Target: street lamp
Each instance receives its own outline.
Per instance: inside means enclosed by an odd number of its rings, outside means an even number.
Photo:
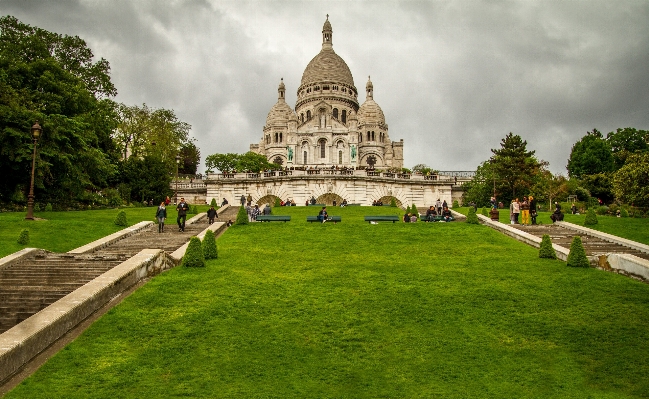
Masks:
[[[178,201],[178,196],[177,198],[178,190],[178,171],[180,160],[180,156],[178,155],[177,154],[175,158],[177,166],[176,169],[176,174],[175,193],[175,202],[177,205]]]
[[[37,142],[42,130],[41,126],[39,124],[37,120],[32,127],[31,130],[34,145],[33,148],[33,153],[31,174],[30,191],[28,197],[27,211],[26,220],[34,220],[33,212],[34,204],[34,184],[35,162]]]

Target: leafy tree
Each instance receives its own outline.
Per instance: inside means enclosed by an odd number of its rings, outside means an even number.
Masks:
[[[615,171],[615,162],[610,144],[604,139],[601,133],[597,129],[593,129],[593,131],[588,133],[579,141],[573,145],[567,167],[568,173],[570,177],[582,178],[583,176]]]
[[[222,172],[230,172],[234,171],[241,172],[250,171],[256,173],[269,169],[279,169],[281,166],[269,162],[265,156],[252,152],[248,152],[244,154],[226,153],[228,154],[213,154],[206,157],[206,166],[208,171],[218,170]]]
[[[649,206],[649,152],[643,152],[629,155],[624,166],[616,172],[613,177],[613,190],[617,199],[623,202],[637,206]]]
[[[625,163],[627,158],[630,154],[647,151],[649,150],[649,131],[642,130],[638,130],[628,127],[623,129],[619,128],[614,132],[608,133],[606,140],[607,140],[611,148],[615,160],[616,168],[617,169],[621,168]]]
[[[120,163],[120,175],[122,182],[130,188],[129,193],[131,201],[141,202],[145,200],[154,199],[154,202],[160,203],[168,195],[172,194],[170,187],[172,176],[169,169],[169,164],[164,163],[160,157],[154,156],[148,156],[141,158],[132,156]]]
[[[418,164],[414,166],[413,167],[411,171],[414,173],[420,173],[423,175],[433,174],[438,172],[439,171],[433,169],[425,164]]]
[[[0,200],[11,200],[18,191],[26,192],[29,186],[33,145],[30,130],[31,125],[38,119],[43,129],[38,145],[35,179],[35,194],[40,200],[69,202],[83,198],[85,191],[101,189],[115,178],[117,153],[109,134],[116,125],[115,103],[107,98],[117,94],[110,80],[108,62],[104,59],[94,62],[92,52],[82,39],[54,33],[24,24],[12,16],[0,17],[0,143],[0,167],[3,171],[3,177],[0,181]]]
[[[569,189],[568,180],[563,175],[557,174],[553,174],[547,169],[544,168],[539,172],[537,181],[532,190],[535,197],[538,202],[548,201],[549,205],[548,209],[552,209],[552,203],[558,199],[564,198],[568,195]]]
[[[184,174],[188,174],[192,175],[196,174],[200,160],[200,150],[193,141],[182,144],[180,150],[180,158],[179,173]]]
[[[218,251],[216,242],[216,238],[212,230],[208,229],[205,234],[202,243],[203,254],[205,259],[218,259]]]
[[[463,196],[463,203],[467,204],[472,202],[481,206],[488,204],[491,197],[494,193],[494,182],[495,176],[493,172],[493,165],[488,161],[486,161],[479,165],[473,178],[471,181],[464,183],[463,188],[464,189]]]
[[[607,173],[598,173],[596,174],[583,176],[582,182],[584,186],[589,192],[590,196],[601,200],[605,203],[611,203],[614,198],[613,188],[611,174]]]
[[[230,172],[236,170],[239,156],[239,154],[233,153],[227,153],[225,154],[213,154],[206,157],[205,162],[208,171],[211,172],[215,170],[222,172]]]

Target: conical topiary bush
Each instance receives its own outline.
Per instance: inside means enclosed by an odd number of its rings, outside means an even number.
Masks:
[[[456,200],[454,200],[452,204],[453,209],[454,208],[458,208],[459,206],[459,202]]]
[[[21,232],[17,241],[18,244],[22,245],[26,245],[28,244],[30,240],[29,231],[28,229],[23,229]]]
[[[212,199],[210,203],[210,207],[211,206],[216,208],[218,206],[215,198],[212,198]]]
[[[390,205],[391,207],[395,207],[397,206],[396,201],[396,200],[393,196],[390,201]]]
[[[216,243],[216,239],[213,231],[208,229],[208,231],[206,232],[202,242],[202,248],[204,256],[204,259],[208,260],[209,259],[218,259],[218,252]]]
[[[280,207],[281,205],[281,201],[279,197],[275,197],[274,203],[274,207]]]
[[[470,207],[466,221],[467,223],[472,224],[479,224],[479,221],[477,217],[476,212],[474,207]]]
[[[571,267],[589,267],[590,263],[587,257],[580,237],[575,235],[572,242],[570,247],[570,251],[567,260],[567,265]]]
[[[419,216],[419,214],[417,206],[413,203],[411,207],[411,208],[410,212],[415,216],[418,218]]]
[[[114,224],[118,226],[127,227],[128,225],[126,217],[126,214],[124,210],[123,210],[119,212],[115,219]]]
[[[201,243],[201,240],[195,236],[191,238],[182,261],[182,265],[186,267],[205,267],[205,260]]]
[[[487,209],[484,207],[482,207],[481,211],[482,215],[483,215],[488,217],[489,215]]]
[[[598,221],[596,214],[592,208],[588,209],[584,223],[585,226],[591,225],[595,225],[599,222]]]
[[[552,245],[552,243],[549,235],[548,234],[544,234],[542,238],[542,241],[540,245],[539,253],[539,257],[542,258],[556,259],[557,258],[556,253]]]
[[[244,225],[248,224],[248,219],[247,212],[244,206],[240,206],[238,213],[237,212],[236,224],[240,225]]]

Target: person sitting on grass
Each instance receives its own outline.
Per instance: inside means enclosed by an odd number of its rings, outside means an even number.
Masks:
[[[448,207],[444,207],[442,213],[443,220],[446,222],[449,222],[453,220],[452,214]]]
[[[404,222],[406,223],[410,223],[411,215],[411,213],[405,213],[403,219]]]
[[[322,223],[326,222],[328,215],[326,209],[326,207],[322,207],[322,208],[318,215],[318,220]]]
[[[437,216],[437,211],[436,211],[434,206],[431,205],[427,211],[426,212],[425,221],[428,222],[432,221],[434,216]]]

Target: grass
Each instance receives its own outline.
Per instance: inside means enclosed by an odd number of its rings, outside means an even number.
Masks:
[[[649,398],[649,328],[649,285],[618,275],[597,270],[567,268],[564,262],[538,258],[538,251],[481,225],[461,223],[363,223],[362,215],[402,213],[393,208],[329,208],[330,215],[342,215],[342,224],[307,224],[305,218],[317,209],[297,208],[275,208],[273,213],[293,215],[290,223],[258,223],[230,228],[218,241],[220,259],[207,262],[207,268],[176,268],[156,277],[108,313],[5,397],[10,398],[199,397],[322,398]]]
[[[592,229],[611,234],[631,240],[649,245],[649,218],[619,218],[611,216],[606,216],[598,215],[598,224],[591,226],[586,226]],[[577,215],[566,213],[564,221],[584,226],[585,214]],[[536,222],[543,224],[551,224],[552,222],[550,218],[551,212],[540,212]],[[499,221],[503,223],[509,224],[509,209],[500,209]],[[457,208],[455,210],[465,215],[469,212],[467,207]]]
[[[24,219],[26,213],[18,212],[12,212],[0,213],[0,258],[27,247],[40,248],[55,252],[66,252],[100,238],[118,231],[124,228],[113,224],[119,210],[115,209],[102,210],[57,212],[37,212],[34,216],[45,220],[29,221]],[[155,217],[156,207],[142,207],[138,208],[124,208],[129,226],[136,224],[142,221],[154,221]],[[21,245],[16,242],[23,228],[30,229],[30,242],[26,245]],[[168,220],[175,222],[177,213],[171,205],[168,209]],[[208,206],[199,206],[199,212],[207,211]]]

